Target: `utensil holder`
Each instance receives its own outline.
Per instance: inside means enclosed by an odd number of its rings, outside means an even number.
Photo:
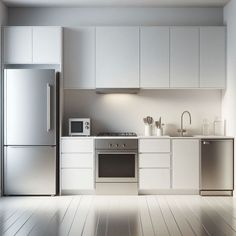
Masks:
[[[161,128],[156,128],[156,136],[163,136],[163,129]]]
[[[151,136],[152,134],[152,126],[150,125],[145,125],[145,136]]]

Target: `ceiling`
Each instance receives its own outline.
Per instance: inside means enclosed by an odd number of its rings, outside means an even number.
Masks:
[[[123,7],[127,6],[134,7],[187,7],[206,7],[223,6],[231,0],[2,0],[6,5],[11,6],[28,6],[37,7],[41,6],[41,7],[45,6],[66,7],[95,7]]]

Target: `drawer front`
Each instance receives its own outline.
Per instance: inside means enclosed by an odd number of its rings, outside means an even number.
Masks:
[[[139,172],[139,188],[142,189],[150,190],[153,189],[153,190],[158,189],[170,189],[170,170],[168,169],[140,169]]]
[[[93,169],[62,169],[61,172],[61,186],[62,190],[89,190],[94,189],[94,178]]]
[[[141,153],[145,153],[162,152],[170,152],[170,139],[140,139],[139,142],[139,152]]]
[[[145,153],[143,154],[139,154],[139,167],[142,168],[170,168],[170,154],[160,153]]]
[[[93,158],[93,154],[91,153],[67,153],[61,155],[61,168],[93,168],[93,162],[94,164]]]
[[[93,152],[94,150],[94,140],[92,139],[76,139],[72,138],[74,139],[62,139],[61,144],[61,152],[64,153],[72,153],[89,152]]]

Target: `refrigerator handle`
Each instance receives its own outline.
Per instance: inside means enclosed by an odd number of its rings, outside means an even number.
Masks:
[[[51,86],[48,82],[47,84],[47,131],[48,133],[51,129]]]

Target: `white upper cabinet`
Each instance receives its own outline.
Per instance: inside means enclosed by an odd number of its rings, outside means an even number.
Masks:
[[[33,27],[33,63],[40,64],[61,64],[62,40],[62,28],[58,27]]]
[[[7,64],[23,64],[32,63],[32,28],[30,27],[5,27],[4,30],[4,63]]]
[[[65,28],[64,31],[64,88],[69,89],[95,89],[95,27],[77,27],[75,28]]]
[[[169,43],[170,39],[169,32],[169,27],[141,27],[140,32],[140,88],[169,88],[169,68],[170,52],[169,47],[170,49]]]
[[[197,139],[177,139],[172,141],[173,161],[173,189],[181,189],[198,190],[199,188],[199,153],[199,140]]]
[[[226,74],[226,31],[225,27],[201,27],[200,30],[200,88],[225,88]]]
[[[199,87],[199,27],[174,27],[170,29],[170,87],[175,88],[195,88]]]
[[[96,30],[96,88],[139,88],[139,27],[97,27]]]
[[[10,27],[4,27],[4,63],[7,64],[61,64],[62,58],[62,27]]]

